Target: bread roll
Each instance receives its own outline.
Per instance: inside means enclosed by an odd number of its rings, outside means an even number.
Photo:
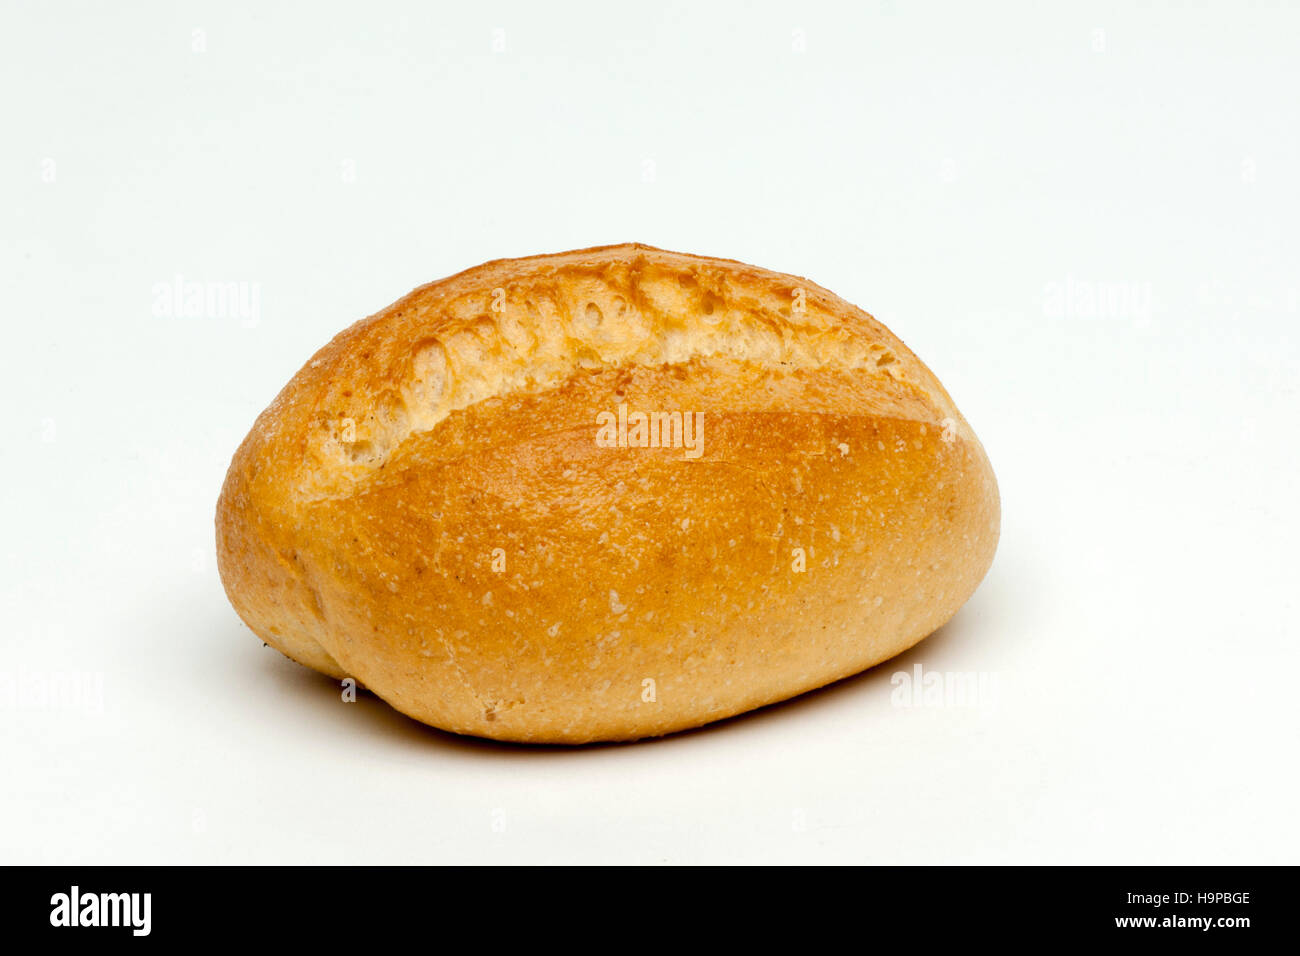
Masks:
[[[695,727],[803,693],[873,666],[912,646],[952,617],[991,566],[1001,511],[996,482],[982,446],[935,376],[879,321],[809,281],[738,263],[627,244],[486,264],[426,286],[339,334],[302,368],[259,418],[233,458],[216,511],[220,576],[237,613],[261,639],[305,666],[360,682],[404,714],[448,731],[512,741],[567,743],[637,739]]]

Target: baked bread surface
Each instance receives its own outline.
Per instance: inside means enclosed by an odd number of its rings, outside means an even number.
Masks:
[[[577,743],[661,735],[744,712],[851,675],[904,651],[947,621],[973,592],[993,559],[1000,519],[997,485],[983,448],[934,375],[879,321],[807,280],[733,262],[627,244],[486,264],[421,288],[336,336],[299,371],[260,417],[234,456],[216,511],[221,579],[238,614],[259,637],[296,661],[338,678],[352,677],[404,713],[445,730],[513,741]],[[598,436],[622,412],[690,415],[701,424],[697,453],[663,436],[660,447],[611,447]]]

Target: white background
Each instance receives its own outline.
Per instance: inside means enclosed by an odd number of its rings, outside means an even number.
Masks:
[[[375,3],[6,3],[0,28],[0,274],[3,453],[0,697],[0,862],[194,862],[711,861],[1297,863],[1297,404],[1300,10],[1295,2],[692,4]],[[948,627],[897,661],[786,705],[657,742],[581,749],[528,749],[459,739],[411,722],[372,697],[344,705],[336,685],[263,648],[229,608],[214,568],[213,508],[231,453],[276,390],[334,333],[420,284],[489,259],[633,240],[803,274],[879,316],[937,372],[983,440],[999,478],[1005,511],[1000,550],[983,587]],[[895,707],[890,676],[919,664],[932,671],[991,675],[997,687],[974,707]],[[156,286],[183,281],[247,283],[260,297],[254,317],[162,315]]]

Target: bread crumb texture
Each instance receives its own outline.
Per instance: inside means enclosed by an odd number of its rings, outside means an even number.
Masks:
[[[336,677],[351,676],[406,714],[448,731],[518,741],[578,743],[659,735],[717,720],[824,685],[900,653],[950,618],[977,586],[992,560],[1000,524],[997,486],[983,448],[934,375],[879,321],[806,280],[737,263],[628,245],[493,262],[419,289],[330,341],[281,391],[235,454],[217,509],[218,558],[226,591],[242,619],[264,640],[299,662]],[[698,453],[683,448],[682,422],[697,424]],[[638,412],[657,425],[650,442],[635,429]]]

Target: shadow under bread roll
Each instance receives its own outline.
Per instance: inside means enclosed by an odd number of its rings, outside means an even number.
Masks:
[[[353,677],[402,712],[443,730],[513,741],[577,743],[665,735],[788,698],[868,668],[905,650],[946,622],[973,592],[993,560],[1001,517],[996,482],[984,449],[937,379],[891,332],[869,315],[806,280],[738,263],[627,244],[486,264],[426,286],[341,333],[300,370],[259,418],[235,455],[216,509],[217,546],[221,579],[238,614],[259,637],[291,658],[330,675]]]

